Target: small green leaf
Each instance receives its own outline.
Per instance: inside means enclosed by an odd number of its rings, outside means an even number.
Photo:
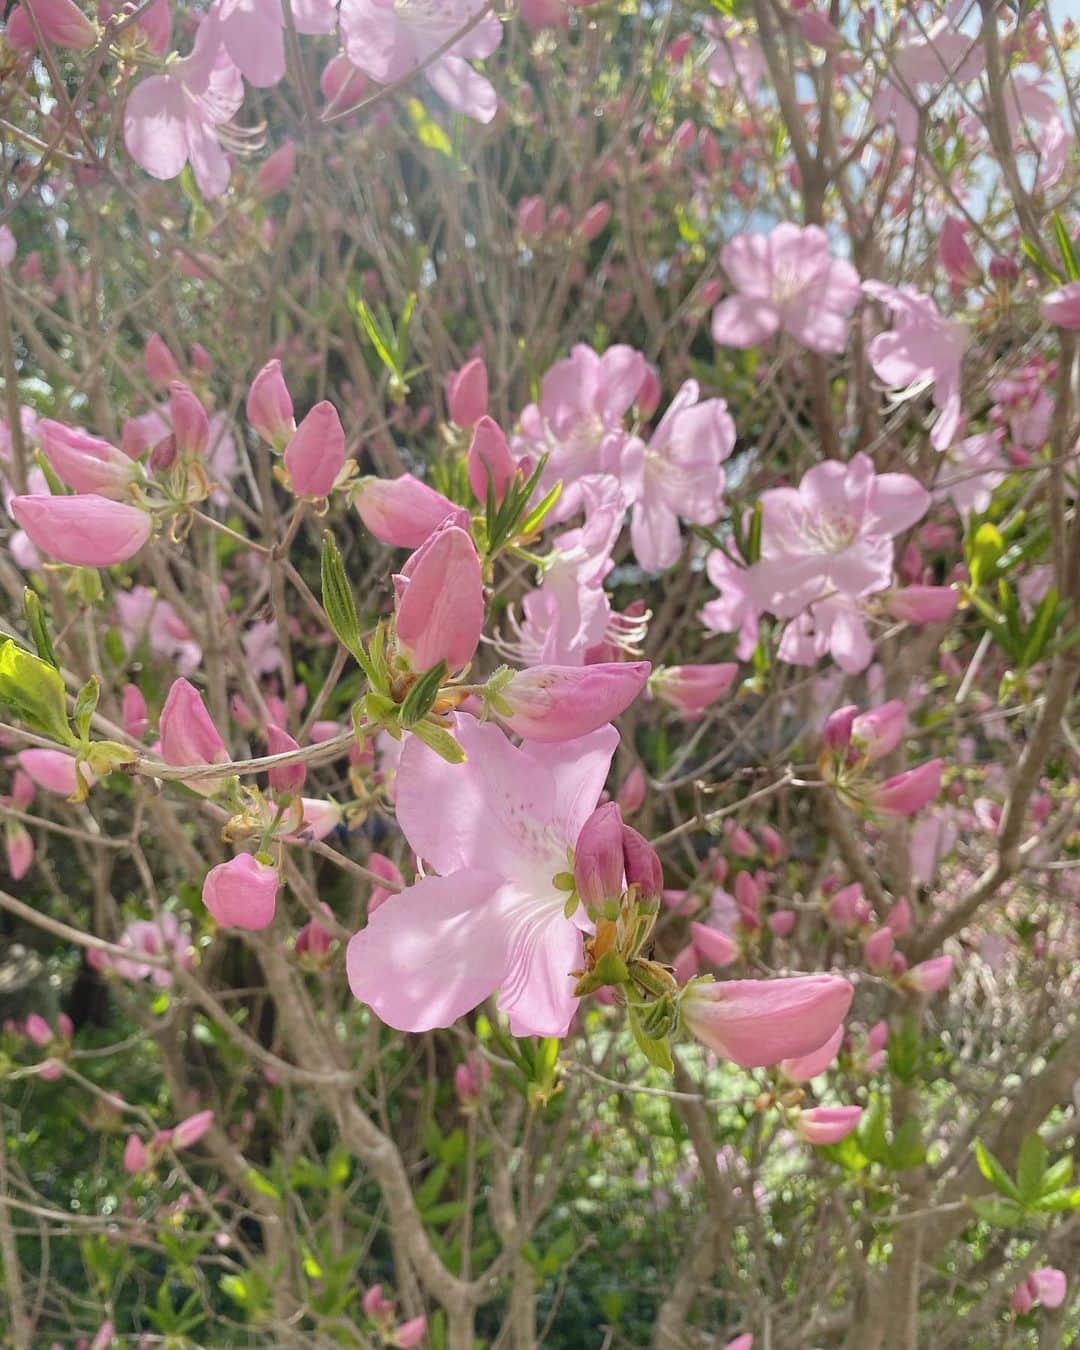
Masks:
[[[1063,1188],[1067,1187],[1073,1175],[1074,1164],[1071,1156],[1067,1155],[1049,1167],[1043,1176],[1040,1194],[1044,1196],[1053,1194]]]
[[[1004,542],[998,529],[991,522],[984,522],[977,530],[971,545],[968,562],[972,588],[977,589],[993,576],[1004,548]]]
[[[321,561],[322,600],[324,608],[335,632],[345,647],[355,656],[360,646],[359,622],[352,592],[345,571],[341,554],[331,533],[327,530],[324,534]]]
[[[1021,250],[1034,265],[1057,285],[1062,279],[1057,270],[1043,251],[1032,241],[1022,237],[1021,242]]]
[[[980,1219],[995,1227],[1007,1228],[1016,1226],[1023,1221],[1024,1213],[1022,1206],[1016,1201],[993,1196],[981,1196],[977,1197],[968,1197],[968,1203]]]
[[[976,1162],[982,1176],[999,1194],[1017,1202],[1021,1199],[1020,1192],[1002,1165],[980,1140],[976,1140],[974,1147]]]
[[[856,1132],[856,1139],[863,1154],[871,1161],[887,1166],[890,1161],[890,1153],[885,1127],[885,1100],[880,1094],[873,1094],[868,1107],[860,1119]]]
[[[63,678],[55,668],[46,661],[24,650],[9,639],[0,648],[0,702],[9,704],[21,719],[33,730],[69,746],[77,742],[69,726],[66,711],[66,692]]]
[[[1080,1188],[1065,1188],[1039,1198],[1032,1202],[1029,1208],[1033,1211],[1040,1213],[1053,1213],[1071,1210],[1080,1209]]]
[[[432,119],[419,99],[412,98],[406,101],[406,107],[420,143],[424,146],[448,157],[452,157],[453,153],[452,143],[441,126]]]
[[[1045,1144],[1037,1133],[1033,1132],[1024,1139],[1021,1147],[1018,1162],[1016,1179],[1020,1197],[1025,1204],[1035,1199],[1040,1195],[1047,1164],[1047,1152]]]
[[[400,708],[399,719],[402,726],[411,727],[424,719],[434,706],[441,687],[448,674],[447,663],[443,660],[419,677],[410,689]]]
[[[1077,256],[1072,240],[1066,227],[1059,214],[1055,211],[1051,218],[1058,251],[1065,269],[1066,276],[1068,281],[1075,281],[1080,280],[1080,260]]]
[[[32,589],[26,588],[24,592],[24,604],[29,631],[38,656],[55,669],[59,669],[59,663],[53,648],[47,621],[40,598]]]
[[[457,764],[465,762],[466,758],[465,752],[449,731],[429,721],[421,721],[409,729],[413,734],[448,763]]]
[[[101,683],[98,675],[92,675],[79,691],[76,697],[72,717],[78,736],[84,741],[88,739],[93,715],[96,710],[100,695]]]

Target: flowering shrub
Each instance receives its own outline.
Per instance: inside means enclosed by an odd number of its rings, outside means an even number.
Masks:
[[[473,0],[217,0],[211,5],[17,0],[0,30],[0,471],[3,481],[0,786],[7,875],[0,893],[0,1256],[11,1345],[217,1345],[886,1347],[1073,1344],[1080,1333],[1075,1293],[1080,839],[1080,401],[1079,34],[1052,6],[782,0],[646,7],[526,0],[511,14]]]

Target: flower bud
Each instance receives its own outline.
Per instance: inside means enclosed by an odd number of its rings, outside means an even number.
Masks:
[[[383,1287],[380,1283],[368,1288],[362,1299],[362,1309],[366,1317],[373,1319],[378,1319],[392,1316],[394,1308],[393,1302],[383,1297]]]
[[[951,215],[945,218],[938,241],[938,256],[946,275],[954,286],[964,288],[976,285],[981,280],[982,272],[965,237],[966,231],[962,221]]]
[[[239,854],[227,862],[214,867],[206,876],[202,890],[202,901],[220,926],[239,928],[255,931],[267,928],[274,918],[279,880],[276,870],[248,854]]]
[[[295,143],[290,139],[286,138],[282,145],[268,156],[256,173],[253,184],[256,195],[267,198],[283,190],[290,183],[295,169],[296,153]]]
[[[315,499],[325,498],[329,495],[345,462],[345,434],[337,411],[330,402],[324,400],[311,409],[290,439],[284,455],[284,467],[289,476],[293,492],[298,496]]]
[[[525,739],[546,742],[572,740],[588,734],[619,716],[635,699],[644,687],[650,668],[649,662],[612,662],[577,667],[537,666],[515,673],[511,680],[499,689],[494,704],[495,714],[505,726]]]
[[[396,624],[398,648],[418,674],[446,661],[450,674],[454,675],[470,663],[479,641],[484,619],[483,583],[479,557],[470,536],[459,527],[450,524],[437,531],[407,560],[400,575],[394,578],[397,591]]]
[[[885,605],[891,617],[899,621],[919,625],[946,621],[955,614],[959,600],[958,592],[951,587],[925,586],[908,586],[903,590],[890,592],[885,598]]]
[[[835,922],[844,926],[857,926],[868,922],[872,912],[869,903],[865,900],[862,887],[859,883],[853,883],[835,893],[829,905],[829,916]]]
[[[945,955],[921,963],[913,967],[904,974],[903,981],[909,987],[919,993],[926,994],[938,992],[948,984],[953,970],[953,957]]]
[[[79,428],[72,428],[47,418],[38,420],[37,429],[42,450],[58,477],[78,493],[94,493],[111,498],[123,496],[131,483],[138,475],[138,468],[123,451]]]
[[[719,968],[729,965],[738,959],[739,953],[738,947],[731,937],[719,930],[699,922],[692,922],[690,926],[691,940],[695,950],[706,964]]]
[[[770,930],[776,937],[786,938],[793,932],[797,921],[797,913],[792,910],[779,910],[770,915],[767,922]]]
[[[285,444],[294,431],[295,426],[292,400],[282,373],[280,360],[275,359],[268,362],[257,374],[250,387],[246,403],[246,418],[259,435],[273,445],[278,446]]]
[[[850,745],[852,729],[858,710],[857,705],[846,705],[831,713],[826,720],[823,731],[822,738],[824,747],[832,752],[846,751]]]
[[[1045,322],[1064,330],[1075,331],[1080,330],[1080,281],[1071,281],[1049,293],[1040,301],[1040,311]]]
[[[470,1052],[464,1061],[456,1066],[453,1077],[454,1087],[460,1103],[464,1106],[472,1105],[482,1097],[491,1077],[491,1068],[487,1060],[475,1052]]]
[[[36,786],[46,791],[67,797],[73,796],[79,787],[78,782],[75,757],[64,751],[41,748],[30,748],[19,751],[16,758],[20,767]],[[97,778],[85,763],[79,770],[87,786],[93,786]]]
[[[517,204],[515,215],[517,226],[522,235],[527,238],[534,238],[543,233],[545,227],[546,215],[545,205],[542,197],[534,196],[521,199]]]
[[[148,375],[155,386],[163,388],[181,376],[181,369],[160,334],[152,333],[145,346],[144,353],[144,364]]]
[[[399,1325],[394,1334],[394,1343],[398,1350],[412,1350],[421,1345],[426,1335],[427,1323],[425,1316],[420,1316]]]
[[[485,415],[477,421],[469,448],[467,462],[470,485],[479,502],[486,503],[489,483],[497,505],[501,502],[517,472],[517,465],[511,453],[505,434],[493,419]]]
[[[340,825],[343,813],[341,807],[335,802],[331,800],[300,798],[299,803],[302,813],[300,828],[280,834],[280,838],[291,841],[306,840],[322,840],[331,833]]]
[[[134,1176],[146,1170],[149,1162],[149,1156],[145,1145],[138,1135],[133,1133],[128,1136],[123,1153],[123,1166],[125,1171]]]
[[[172,1133],[172,1145],[176,1150],[192,1147],[202,1139],[213,1124],[214,1114],[212,1110],[205,1110],[187,1118],[176,1126]]]
[[[447,378],[447,399],[450,418],[461,429],[471,429],[487,411],[488,397],[488,378],[485,363],[477,356]]]
[[[363,96],[369,84],[368,76],[352,64],[343,52],[339,52],[325,66],[320,77],[320,90],[326,100],[337,109],[346,109],[359,101]]]
[[[906,816],[916,813],[940,792],[943,763],[939,758],[924,763],[891,778],[873,788],[868,797],[870,808],[881,814]]]
[[[663,888],[663,870],[658,855],[653,847],[639,832],[623,824],[622,831],[623,863],[627,887],[636,886],[642,899],[651,902],[659,901]]]
[[[886,921],[887,927],[895,937],[903,937],[910,931],[912,920],[911,907],[906,897],[901,897],[894,905]]]
[[[334,940],[332,933],[316,920],[312,919],[298,931],[294,944],[295,954],[299,957],[309,957],[315,962],[321,961],[331,950]],[[322,907],[328,914],[332,913],[329,906],[323,902]]]
[[[650,678],[649,687],[653,695],[687,717],[697,717],[707,707],[728,692],[738,675],[738,663],[720,663],[708,665],[687,665],[658,668]]]
[[[611,218],[612,208],[608,202],[598,202],[587,210],[579,225],[579,230],[583,238],[587,241],[593,241],[603,233]]]
[[[617,899],[622,893],[624,875],[623,826],[618,806],[610,801],[596,808],[583,826],[574,848],[574,876],[575,888],[586,909],[601,906],[605,901]]]
[[[197,397],[187,385],[179,381],[173,381],[170,385],[170,420],[177,450],[180,455],[192,458],[199,458],[205,455],[209,444],[209,420],[205,409]]]
[[[641,420],[648,420],[654,415],[658,407],[662,394],[662,386],[657,372],[651,365],[647,365],[640,385],[635,398],[635,405]]]
[[[270,787],[279,792],[296,793],[301,790],[306,779],[306,766],[302,761],[269,769],[268,775]],[[267,754],[274,755],[300,749],[298,742],[275,723],[268,723],[266,730]]]
[[[891,968],[893,951],[894,935],[890,928],[885,927],[877,930],[868,937],[864,944],[864,954],[868,968],[877,973],[882,973]]]
[[[32,495],[13,497],[9,504],[10,514],[42,554],[68,565],[94,567],[110,566],[131,559],[149,540],[152,529],[152,516],[139,508],[94,494],[71,496]]]
[[[847,1013],[853,994],[852,985],[839,977],[825,974],[765,980],[748,980],[697,983],[688,986],[680,1004],[682,1017],[690,1033],[712,1050],[745,1068],[773,1065],[783,1059],[802,1057],[821,1047],[833,1035]]]
[[[147,704],[141,691],[134,683],[125,684],[122,694],[122,723],[126,734],[137,740],[142,738],[149,724]]]
[[[902,700],[895,699],[871,709],[855,717],[851,725],[851,745],[870,763],[889,754],[899,743],[903,733],[906,716],[906,710]]]
[[[623,814],[634,814],[644,803],[647,791],[648,781],[644,768],[637,763],[624,778],[616,794],[616,800]]]
[[[18,881],[27,873],[34,857],[34,844],[32,836],[21,822],[14,820],[7,820],[4,827],[4,840],[8,871],[13,880]]]
[[[863,1108],[856,1106],[818,1107],[799,1112],[794,1124],[796,1133],[809,1144],[816,1146],[829,1145],[838,1142],[854,1131],[863,1113]]]
[[[456,526],[468,528],[469,513],[409,473],[394,479],[367,477],[361,479],[352,499],[365,526],[381,542],[397,547],[418,548],[449,517]]]
[[[179,678],[171,687],[159,719],[159,728],[162,758],[168,765],[183,766],[226,762],[229,757],[224,743],[199,694],[185,678]],[[211,795],[221,783],[219,778],[190,780],[189,787],[202,795]]]
[[[785,852],[785,848],[782,836],[774,827],[767,825],[759,827],[758,834],[763,854],[767,860],[774,863],[783,859]]]

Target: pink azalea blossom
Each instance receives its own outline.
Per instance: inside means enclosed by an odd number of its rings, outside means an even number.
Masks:
[[[105,497],[118,498],[125,495],[130,484],[138,475],[139,469],[123,451],[79,428],[73,428],[47,418],[38,420],[37,428],[41,449],[53,469],[63,482],[78,493],[96,493]]]
[[[946,460],[935,488],[935,498],[949,498],[961,516],[974,512],[981,513],[988,507],[994,491],[1006,477],[1007,467],[1001,448],[1002,432],[997,431],[973,435],[953,442],[946,451]]]
[[[361,479],[353,495],[353,502],[366,528],[380,541],[396,547],[417,548],[448,518],[466,530],[469,523],[468,512],[411,474],[405,474],[393,479],[366,477]]]
[[[407,738],[397,775],[397,816],[407,840],[432,873],[384,902],[348,944],[347,967],[352,992],[391,1026],[414,1032],[448,1025],[495,992],[515,1035],[564,1036],[577,1006],[570,972],[582,968],[584,912],[565,917],[566,893],[553,884],[597,802],[619,735],[609,726],[577,740],[550,746],[530,743],[515,749],[499,729],[458,713],[453,732],[468,757],[464,764],[449,765],[414,737]]]
[[[107,953],[88,951],[88,959],[95,969],[114,971],[119,977],[130,980],[150,979],[159,988],[169,988],[174,980],[169,967],[138,960],[139,955],[168,956],[182,969],[192,970],[195,963],[195,952],[190,936],[172,912],[164,912],[157,920],[137,920],[128,924],[115,944],[132,951],[132,959],[115,957]]]
[[[219,925],[250,930],[260,930],[268,927],[274,918],[279,878],[275,869],[249,854],[239,854],[230,860],[211,869],[203,883],[202,900]]]
[[[281,0],[218,0],[214,11],[218,17],[221,42],[229,57],[249,83],[257,87],[270,87],[280,83],[286,71]],[[297,32],[318,34],[332,32],[337,19],[333,0],[300,0],[289,6]]]
[[[921,100],[927,92],[939,92],[955,84],[966,84],[979,75],[983,62],[983,51],[979,36],[956,31],[953,17],[944,15],[915,36],[901,43],[894,53],[890,75],[883,82],[871,106],[872,113],[880,123],[893,122],[899,142],[905,146],[915,146],[918,135],[919,112],[915,100]]]
[[[1060,328],[1073,331],[1080,330],[1080,281],[1071,281],[1045,295],[1040,303],[1040,310],[1044,319],[1048,322]]]
[[[21,4],[14,6],[7,21],[5,35],[8,42],[16,51],[34,51],[37,46],[37,38],[25,8],[29,4],[45,42],[61,47],[85,51],[94,46],[98,36],[96,28],[72,0],[28,0],[22,0]]]
[[[487,412],[488,400],[488,376],[484,361],[478,357],[474,357],[458,370],[452,373],[447,380],[447,402],[451,420],[461,429],[472,429]]]
[[[492,84],[468,63],[491,55],[501,42],[501,22],[491,13],[486,14],[434,61],[433,55],[483,11],[479,0],[400,0],[392,5],[380,0],[343,0],[339,11],[344,49],[351,63],[379,84],[395,84],[422,66],[425,79],[450,107],[484,124],[493,120],[499,102]]]
[[[525,739],[542,742],[552,742],[576,739],[598,729],[622,713],[644,688],[650,669],[649,662],[616,662],[592,664],[578,667],[536,666],[518,673],[497,691],[494,714],[508,729]]]
[[[893,578],[893,537],[910,527],[928,510],[930,495],[914,478],[903,474],[877,474],[869,457],[859,451],[848,463],[830,459],[808,470],[798,488],[785,487],[767,491],[761,495],[762,518],[761,559],[746,572],[746,589],[756,603],[780,617],[793,617],[810,603],[832,591],[853,599],[886,588]]]
[[[922,962],[905,973],[904,982],[918,992],[925,994],[938,992],[946,986],[951,978],[954,964],[951,956],[945,955]]]
[[[832,257],[825,232],[815,225],[803,228],[783,222],[767,234],[737,235],[724,248],[720,258],[738,293],[721,302],[712,314],[712,336],[718,344],[742,348],[756,346],[777,332],[783,330],[814,352],[833,355],[844,349],[851,315],[860,298],[859,276],[849,263]]]
[[[1032,177],[1034,187],[1044,190],[1056,184],[1064,173],[1074,138],[1064,117],[1056,95],[1045,76],[1024,74],[1018,71],[1011,73],[1006,85],[1004,98],[1006,119],[1016,152],[1031,156],[1034,162]]]
[[[169,602],[161,599],[146,586],[136,586],[128,591],[118,592],[115,598],[118,627],[127,654],[131,655],[145,640],[151,653],[172,661],[179,676],[187,676],[197,669],[202,659],[202,650]]]
[[[781,1073],[789,1080],[796,1083],[808,1082],[824,1073],[834,1062],[842,1044],[844,1036],[844,1027],[839,1025],[833,1035],[816,1050],[805,1056],[782,1060],[779,1066]]]
[[[818,1049],[833,1036],[848,1010],[853,994],[852,986],[840,977],[823,974],[766,980],[706,981],[690,986],[681,1003],[682,1016],[688,1030],[706,1046],[743,1067],[767,1066],[785,1059],[804,1056]]]
[[[292,490],[297,496],[320,499],[329,495],[345,463],[346,455],[345,435],[339,415],[331,402],[324,400],[314,406],[301,422],[289,440],[284,455],[284,465]]]
[[[167,67],[167,73],[153,75],[139,83],[128,98],[124,119],[124,141],[130,155],[146,172],[161,180],[176,178],[190,161],[199,189],[208,199],[222,195],[227,189],[231,172],[229,160],[220,143],[221,132],[243,103],[242,76],[223,46],[220,12],[213,8],[199,24],[192,52],[186,58]]]
[[[172,683],[161,713],[159,723],[162,758],[166,764],[180,767],[227,762],[229,758],[227,749],[197,690],[183,677]],[[189,786],[201,795],[212,795],[222,780],[218,778],[198,778],[190,780]]]
[[[46,556],[68,565],[91,567],[110,566],[130,559],[146,544],[152,532],[153,518],[140,508],[94,494],[59,496],[33,495],[12,497],[9,507],[11,514],[37,549]]]
[[[268,362],[257,374],[250,387],[246,402],[246,413],[248,421],[262,437],[274,445],[285,445],[295,429],[293,402],[283,375],[280,361],[275,359]]]
[[[75,793],[78,786],[75,757],[67,752],[45,748],[27,748],[17,754],[18,764],[35,785],[46,791],[69,797]],[[86,784],[92,786],[96,780],[88,765],[83,764],[79,770]]]
[[[458,526],[446,524],[434,533],[407,561],[394,580],[397,595],[396,628],[398,647],[416,673],[424,672],[445,660],[450,673],[454,675],[470,663],[479,642],[485,613],[480,559],[470,536]]]
[[[873,810],[886,815],[911,815],[918,811],[940,792],[943,763],[940,759],[934,759],[899,774],[876,786],[869,795],[869,804]]]
[[[0,268],[8,268],[15,259],[17,248],[15,237],[7,225],[0,225]]]
[[[952,442],[958,430],[961,410],[960,376],[962,359],[970,340],[966,324],[944,318],[931,297],[918,293],[909,287],[895,288],[874,280],[863,283],[864,290],[887,307],[894,315],[894,328],[873,338],[868,349],[869,360],[876,375],[901,398],[911,398],[931,389],[934,405],[940,411],[930,438],[937,450],[945,450]]]
[[[725,479],[721,466],[735,446],[735,428],[723,399],[700,400],[698,383],[691,379],[682,386],[647,444],[635,437],[623,449],[620,475],[628,500],[632,504],[631,537],[637,561],[648,571],[661,571],[673,565],[681,555],[683,542],[678,525],[679,517],[697,525],[711,525],[721,513]]]
[[[818,1107],[800,1112],[795,1122],[795,1131],[805,1141],[815,1146],[821,1146],[839,1142],[856,1128],[863,1113],[863,1108],[856,1106]]]
[[[748,660],[758,644],[761,610],[752,599],[746,585],[747,569],[737,567],[720,549],[709,552],[706,562],[706,571],[710,581],[721,593],[702,608],[700,619],[707,630],[722,633],[736,632],[739,636],[736,653],[740,660]]]
[[[733,88],[748,98],[752,97],[761,81],[768,77],[768,68],[764,55],[757,41],[743,32],[735,22],[727,19],[715,19],[710,16],[706,23],[706,32],[715,45],[707,69],[710,82],[722,88]]]
[[[728,663],[658,667],[651,677],[649,683],[650,693],[688,718],[698,717],[709,706],[724,696],[734,684],[739,668],[737,663]]]

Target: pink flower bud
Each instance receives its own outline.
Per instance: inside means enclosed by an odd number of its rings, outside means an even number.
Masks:
[[[172,1133],[172,1147],[178,1150],[192,1147],[204,1137],[213,1124],[214,1114],[213,1110],[204,1110],[185,1119],[176,1126]]]
[[[522,198],[517,205],[515,215],[518,228],[523,236],[527,238],[535,238],[544,232],[546,215],[544,200],[538,196]]]
[[[366,1317],[376,1320],[393,1314],[394,1306],[393,1302],[384,1298],[382,1293],[383,1287],[380,1283],[368,1288],[362,1299],[362,1308]]]
[[[890,592],[885,598],[887,610],[893,619],[918,625],[946,621],[955,614],[959,599],[958,592],[951,587],[923,586],[909,586],[902,590]]]
[[[775,936],[781,938],[786,938],[793,932],[797,921],[797,913],[792,910],[779,910],[768,917],[768,927]]]
[[[525,739],[546,742],[576,739],[610,722],[627,708],[643,689],[651,668],[648,662],[612,662],[578,667],[536,666],[519,672],[497,693],[494,711],[504,725]]]
[[[647,792],[648,780],[644,769],[640,764],[636,764],[625,777],[616,793],[616,801],[624,815],[632,815],[643,805]]]
[[[605,901],[616,899],[622,894],[624,876],[623,827],[618,806],[612,801],[596,808],[583,826],[575,844],[573,873],[577,892],[586,909],[603,905]]]
[[[287,840],[322,840],[341,824],[342,808],[335,802],[331,800],[300,798],[300,805],[303,813],[300,828],[291,832],[283,833],[278,837]]]
[[[893,932],[888,926],[877,930],[868,937],[864,944],[864,955],[869,969],[877,973],[881,973],[891,968],[894,938]]]
[[[714,967],[721,968],[738,960],[739,952],[737,944],[726,934],[717,929],[698,922],[691,922],[690,927],[691,939],[694,948],[704,962]]]
[[[472,428],[487,411],[488,399],[488,379],[485,362],[477,356],[447,378],[447,397],[449,414],[452,421],[463,429]]]
[[[381,905],[394,894],[401,890],[405,884],[403,876],[397,866],[383,854],[372,851],[367,860],[368,870],[373,872],[391,884],[391,888],[380,886],[374,886],[368,902],[368,918]]]
[[[916,813],[940,792],[943,763],[940,759],[934,759],[893,777],[878,785],[870,792],[868,800],[872,809],[881,814],[906,816]]]
[[[152,333],[146,343],[144,354],[144,364],[148,375],[155,386],[163,388],[180,377],[182,371],[162,337],[156,333]]]
[[[771,862],[777,862],[783,859],[785,852],[785,847],[782,837],[776,829],[769,825],[765,825],[759,828],[758,833],[762,851],[766,859]]]
[[[663,888],[663,872],[659,857],[652,845],[637,830],[623,824],[622,839],[624,868],[627,887],[636,886],[641,897],[652,903],[659,901]]]
[[[294,945],[294,950],[297,956],[307,956],[319,961],[331,951],[334,939],[331,933],[317,921],[313,919],[303,926],[297,934]],[[327,913],[331,913],[329,906],[323,903],[322,907]]]
[[[75,757],[64,751],[41,748],[31,748],[20,751],[16,757],[19,765],[36,786],[46,791],[69,797],[75,794],[78,786]],[[80,770],[87,785],[92,786],[97,779],[85,763]]]
[[[1014,1292],[1011,1302],[1012,1310],[1019,1315],[1026,1315],[1034,1305],[1035,1301],[1034,1294],[1029,1277],[1020,1283]]]
[[[1061,329],[1072,331],[1080,330],[1080,281],[1071,281],[1047,294],[1040,303],[1040,311],[1045,321]]]
[[[585,241],[592,241],[601,235],[606,228],[611,218],[612,208],[608,202],[599,202],[590,207],[583,216],[578,229]]]
[[[462,1105],[470,1105],[481,1098],[491,1077],[491,1068],[487,1061],[475,1052],[470,1052],[464,1061],[456,1066],[453,1077],[455,1091]]]
[[[1034,1270],[1028,1278],[1028,1283],[1036,1302],[1049,1309],[1055,1309],[1063,1304],[1067,1291],[1067,1279],[1064,1272],[1056,1268],[1045,1267]]]
[[[702,166],[706,172],[711,175],[717,173],[724,161],[715,135],[707,126],[699,132],[698,143]]]
[[[835,894],[829,904],[829,916],[835,922],[845,926],[854,926],[866,923],[871,916],[871,909],[864,897],[862,886],[858,883],[852,883]]]
[[[23,0],[13,9],[7,22],[5,37],[13,49],[20,51],[33,51],[38,43],[33,27],[25,11],[28,4],[45,40],[58,46],[78,50],[89,50],[97,40],[97,30],[72,0]]]
[[[4,840],[8,871],[13,880],[18,881],[27,873],[33,861],[34,855],[34,844],[32,836],[21,822],[10,820],[5,823]]]
[[[689,944],[677,954],[672,964],[674,976],[679,986],[683,987],[700,972],[700,957],[695,944]]]
[[[728,1343],[723,1350],[753,1350],[754,1342],[754,1336],[750,1333],[744,1333]]]
[[[895,937],[903,937],[910,931],[912,920],[911,907],[906,897],[902,897],[894,905],[886,921],[888,927]]]
[[[302,761],[269,769],[268,775],[271,788],[279,792],[296,793],[302,788],[306,779],[306,766]],[[269,723],[266,728],[267,754],[274,755],[300,749],[297,741],[274,723]]]
[[[74,1024],[71,1018],[65,1013],[61,1012],[57,1018],[57,1029],[60,1036],[65,1040],[69,1042],[73,1039],[74,1031]]]
[[[899,743],[903,733],[907,711],[902,700],[895,699],[871,709],[855,717],[851,725],[851,745],[868,761],[873,762],[889,754]]]
[[[328,497],[345,462],[345,435],[338,413],[331,403],[324,401],[314,406],[300,424],[288,443],[284,456],[284,466],[290,478],[293,492],[298,496],[316,499]]]
[[[256,173],[253,186],[256,194],[264,198],[269,197],[283,190],[292,180],[296,159],[296,147],[294,142],[287,138],[263,163]]]
[[[426,1317],[420,1316],[400,1325],[394,1334],[394,1343],[399,1350],[412,1350],[421,1345],[426,1334]]]
[[[477,421],[469,448],[467,461],[470,486],[480,503],[486,503],[489,483],[494,494],[496,504],[500,504],[517,472],[517,465],[510,451],[506,436],[494,420],[485,415]]]
[[[31,1013],[26,1020],[24,1029],[27,1037],[34,1045],[40,1048],[47,1046],[54,1040],[53,1031],[43,1017],[36,1013]]]
[[[734,895],[737,903],[743,911],[752,914],[756,914],[759,908],[761,899],[760,888],[749,872],[744,871],[737,874],[733,884]]]
[[[185,678],[179,678],[171,687],[159,719],[159,728],[162,758],[168,765],[185,766],[226,762],[229,757],[226,747],[198,692]],[[219,786],[221,779],[192,779],[188,786],[202,795],[211,795]]]
[[[203,883],[202,900],[219,925],[256,931],[267,928],[274,918],[279,880],[276,870],[248,854],[239,854],[232,859],[211,869]]]
[[[683,32],[672,39],[667,48],[665,53],[667,60],[673,64],[680,64],[693,44],[694,35],[690,32]]]
[[[843,1042],[844,1030],[842,1026],[838,1026],[835,1032],[816,1050],[805,1056],[781,1060],[779,1067],[781,1072],[790,1081],[796,1083],[808,1082],[824,1073],[833,1063]]]
[[[737,663],[721,663],[712,665],[687,665],[658,668],[650,678],[649,685],[652,694],[687,717],[698,716],[709,706],[724,696],[733,684],[739,669]]]
[[[823,746],[832,751],[846,751],[850,745],[852,729],[858,710],[857,705],[847,705],[836,710],[826,719],[822,736]]]
[[[991,278],[996,282],[1011,285],[1018,280],[1020,273],[1019,263],[1013,258],[996,255],[990,261],[988,270]]]
[[[104,497],[123,496],[138,473],[137,467],[123,451],[79,428],[73,428],[44,417],[37,422],[37,430],[42,450],[51,466],[62,481],[78,493],[96,493]]]
[[[125,685],[122,694],[122,719],[125,732],[135,739],[141,739],[149,724],[147,704],[141,691],[133,682]]]
[[[918,964],[905,973],[903,977],[905,983],[917,992],[927,994],[938,992],[948,984],[953,970],[953,957],[945,955]]]
[[[553,208],[548,219],[548,232],[554,238],[564,235],[569,231],[571,224],[571,214],[568,207],[564,204],[560,203]]]
[[[131,559],[149,540],[152,528],[152,516],[139,508],[94,494],[70,496],[15,496],[9,503],[9,512],[33,544],[43,554],[67,565],[94,567],[110,566]]]
[[[966,239],[966,228],[963,222],[954,216],[945,216],[938,242],[938,255],[944,271],[954,286],[965,288],[977,284],[981,278],[982,272]]]
[[[246,403],[247,419],[261,437],[276,446],[284,445],[292,434],[295,426],[292,400],[282,373],[280,360],[275,359],[268,362],[259,372],[251,384]]]
[[[123,1165],[126,1172],[134,1175],[145,1171],[149,1162],[149,1156],[145,1145],[138,1135],[133,1133],[128,1136],[123,1153]]]
[[[188,386],[179,381],[173,381],[170,385],[170,420],[177,451],[181,455],[195,459],[205,455],[209,442],[209,419],[203,405]]]
[[[744,859],[753,857],[757,851],[755,843],[749,832],[729,819],[725,823],[725,833],[728,848],[735,857]]]
[[[864,1108],[856,1106],[836,1107],[818,1107],[800,1112],[795,1122],[796,1133],[809,1144],[816,1146],[833,1144],[843,1139],[857,1127]]]
[[[448,517],[461,528],[468,528],[469,513],[409,473],[394,479],[362,478],[352,499],[365,526],[381,542],[397,547],[418,548]]]
[[[690,984],[681,1002],[682,1017],[689,1031],[707,1047],[745,1068],[772,1065],[783,1059],[802,1057],[818,1049],[834,1034],[847,1012],[854,992],[846,980],[829,974],[764,980],[746,980]]]
[[[347,109],[362,99],[369,83],[368,77],[350,62],[344,53],[340,52],[330,60],[324,68],[320,77],[320,90],[326,100],[337,109]]]
[[[34,794],[34,785],[32,779],[19,767],[14,773],[11,786],[11,802],[17,809],[25,809],[31,804]]]
[[[17,248],[15,237],[8,226],[0,224],[0,268],[8,268],[15,259]]]
[[[479,557],[470,536],[458,526],[448,525],[438,530],[407,560],[400,575],[394,578],[397,591],[396,624],[398,648],[416,672],[426,671],[445,659],[449,672],[454,675],[470,663],[479,642],[484,618],[483,584]]]
[[[657,372],[651,365],[647,365],[635,398],[637,410],[642,420],[648,420],[655,414],[662,396],[662,386]]]
[[[672,137],[672,145],[674,149],[684,154],[693,146],[696,140],[697,130],[692,118],[686,118],[677,127]]]

